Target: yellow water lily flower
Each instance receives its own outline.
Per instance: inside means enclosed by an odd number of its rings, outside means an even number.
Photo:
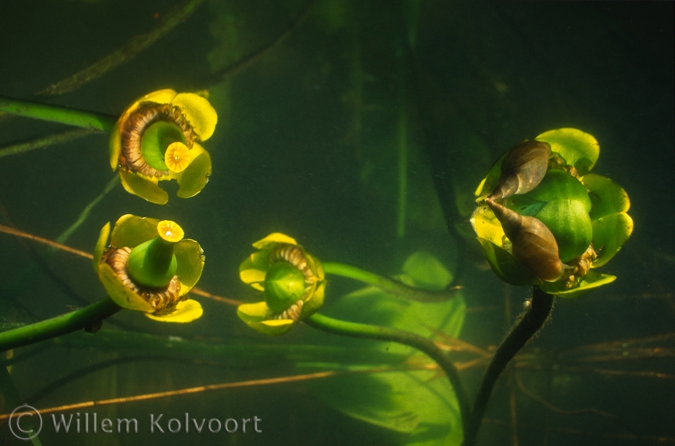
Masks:
[[[207,140],[213,135],[217,122],[217,113],[205,97],[192,93],[177,93],[169,88],[147,94],[132,104],[120,117],[112,133],[110,144],[110,163],[113,170],[119,169],[122,185],[129,192],[157,204],[165,204],[168,200],[168,193],[158,186],[158,181],[176,180],[180,186],[177,195],[182,198],[189,198],[199,193],[205,185],[211,172],[211,160],[209,154],[199,143]]]
[[[110,222],[102,228],[94,253],[94,268],[109,295],[120,307],[144,312],[147,317],[156,321],[185,323],[200,318],[203,311],[199,302],[188,298],[187,294],[199,280],[203,269],[204,261],[203,251],[196,241],[183,238],[183,229],[173,221],[139,217],[127,214],[119,218],[111,232]]]
[[[617,277],[594,271],[608,262],[621,248],[633,231],[633,221],[627,213],[631,205],[625,190],[608,178],[590,172],[599,157],[600,147],[594,137],[577,129],[565,128],[544,132],[531,141],[521,142],[499,159],[476,190],[477,206],[470,220],[492,270],[505,282],[515,285],[537,285],[548,293],[563,297],[577,297],[592,289],[613,282]]]
[[[239,305],[237,315],[250,327],[262,333],[276,335],[282,334],[289,330],[294,324],[316,312],[323,304],[326,283],[324,271],[320,261],[305,251],[292,237],[279,233],[273,233],[252,245],[259,250],[249,256],[240,266],[240,277],[242,281],[264,292],[265,301]]]

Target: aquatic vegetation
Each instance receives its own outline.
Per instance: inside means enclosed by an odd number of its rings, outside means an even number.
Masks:
[[[199,302],[188,298],[187,294],[199,280],[204,266],[204,256],[200,246],[195,240],[183,239],[183,229],[174,222],[127,215],[120,217],[111,231],[109,222],[102,228],[93,257],[94,267],[109,296],[122,308],[144,312],[147,317],[156,321],[186,323],[199,318],[202,314],[202,308]]]
[[[513,148],[494,165],[476,191],[478,206],[472,216],[471,222],[491,268],[505,282],[515,285],[538,285],[546,292],[563,297],[577,297],[591,289],[612,282],[616,277],[592,270],[607,263],[620,249],[632,232],[633,224],[631,217],[627,214],[630,204],[627,194],[621,187],[607,178],[590,172],[599,155],[599,145],[592,136],[575,129],[559,129],[546,132]]]
[[[210,155],[199,143],[209,139],[214,133],[217,121],[217,113],[205,97],[192,93],[177,93],[169,88],[147,94],[135,102],[121,115],[112,133],[110,143],[110,163],[113,170],[118,169],[123,187],[129,192],[155,204],[165,204],[168,200],[168,193],[158,186],[159,181],[176,180],[180,187],[176,195],[182,198],[189,198],[199,193],[205,186],[212,169]]]
[[[237,314],[247,325],[262,333],[278,335],[287,332],[293,325],[316,312],[323,304],[326,283],[324,270],[320,261],[311,255],[291,237],[280,233],[273,233],[252,244],[259,250],[252,254],[241,264],[239,273],[242,281],[261,291],[264,291],[265,301],[251,304],[243,304],[238,307]]]
[[[612,128],[597,109],[577,114],[578,105],[562,100],[566,81],[579,76],[552,77],[537,55],[553,54],[534,44],[536,65],[511,57],[505,70],[481,56],[481,45],[491,33],[518,23],[518,14],[498,14],[501,23],[475,39],[463,25],[462,10],[424,7],[424,2],[395,2],[376,20],[369,19],[377,4],[339,1],[270,4],[262,16],[244,3],[213,1],[195,17],[196,28],[175,32],[166,46],[119,76],[127,85],[106,85],[105,71],[132,59],[204,1],[180,0],[181,4],[129,12],[129,23],[153,23],[153,30],[134,29],[115,37],[117,44],[130,33],[142,32],[98,62],[59,67],[75,75],[32,87],[35,95],[8,87],[6,94],[31,98],[71,91],[95,79],[83,95],[47,98],[52,105],[0,98],[0,111],[82,127],[83,131],[46,135],[57,127],[1,115],[32,129],[8,134],[9,147],[0,148],[2,179],[20,199],[34,199],[35,223],[10,219],[26,211],[11,198],[0,197],[0,232],[12,234],[2,260],[20,259],[2,270],[18,277],[0,284],[0,350],[8,367],[0,383],[28,392],[6,399],[6,409],[31,400],[31,393],[75,384],[52,401],[35,404],[45,415],[94,406],[126,418],[148,401],[164,397],[180,423],[194,407],[216,420],[262,411],[278,428],[254,438],[232,434],[226,442],[266,444],[319,443],[335,433],[334,444],[476,445],[479,429],[489,430],[496,443],[518,442],[518,430],[549,432],[563,425],[543,411],[532,411],[519,388],[547,383],[555,396],[561,372],[574,377],[574,360],[638,354],[607,331],[604,307],[596,319],[589,307],[620,287],[606,287],[593,299],[559,301],[553,332],[516,357],[549,318],[556,297],[575,297],[615,280],[614,273],[631,287],[645,279],[636,271],[648,264],[638,257],[627,274],[624,257],[604,268],[630,237],[633,225],[626,191],[604,175],[609,172],[634,191],[638,169],[621,171],[625,147],[610,155],[613,166],[595,166],[599,153],[596,139],[576,129],[553,130],[515,145],[488,171],[494,148],[528,134],[543,109],[546,122],[584,122],[599,129]],[[512,410],[492,413],[490,422],[481,424],[492,390],[504,370]],[[610,346],[573,353],[558,350],[555,330],[562,330],[569,344],[594,341],[586,333],[601,333]],[[45,376],[36,371],[48,347],[59,358],[76,358]],[[178,221],[212,253],[203,278],[204,258],[199,244],[185,239]],[[67,144],[25,160],[12,156],[57,142]],[[609,148],[635,146],[628,131],[613,135]],[[213,167],[219,173],[205,193],[191,200],[169,200],[169,196],[193,197],[205,187]],[[307,394],[353,419],[338,417],[316,404],[306,407]],[[66,204],[55,219],[44,201],[56,199]],[[492,15],[480,9],[466,19],[467,28]],[[71,254],[93,260],[96,278],[88,271]],[[166,84],[176,89],[149,93],[127,107],[127,101]],[[115,113],[108,115],[70,109],[70,104]],[[564,401],[554,400],[573,412],[576,403],[567,392]],[[105,221],[119,221],[103,226],[93,255],[87,252]],[[607,101],[587,94],[583,102],[593,106]],[[239,398],[217,393],[241,386]],[[87,363],[78,362],[79,348],[87,348]],[[585,317],[567,320],[570,306]],[[223,442],[208,433],[197,442]],[[475,401],[473,385],[485,370]],[[134,442],[156,442],[139,432]],[[69,143],[86,133],[87,143]],[[147,319],[184,324],[154,324]],[[488,172],[474,196],[475,184]],[[146,360],[164,362],[147,368]]]

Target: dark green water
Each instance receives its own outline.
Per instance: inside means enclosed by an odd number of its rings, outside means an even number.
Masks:
[[[213,174],[204,190],[194,198],[181,201],[170,184],[170,203],[157,207],[116,187],[93,210],[66,244],[91,253],[102,225],[126,213],[175,220],[205,249],[207,263],[199,287],[217,295],[254,302],[261,296],[239,281],[238,266],[252,251],[251,244],[273,231],[290,234],[321,260],[347,263],[385,275],[400,274],[403,262],[415,251],[426,250],[457,275],[467,309],[460,339],[483,348],[497,345],[514,322],[529,289],[505,286],[482,262],[478,244],[462,245],[455,226],[465,227],[473,205],[473,192],[494,160],[515,143],[554,128],[575,127],[591,134],[600,142],[600,158],[593,171],[612,178],[628,191],[635,231],[623,249],[602,271],[619,279],[577,300],[558,299],[551,324],[522,353],[533,355],[516,361],[515,374],[505,375],[497,386],[481,430],[479,445],[642,445],[675,443],[673,365],[675,298],[671,275],[675,264],[674,209],[673,5],[669,2],[483,2],[319,0],[315,1],[207,1],[180,25],[136,57],[69,93],[49,97],[34,94],[90,65],[154,27],[176,2],[1,0],[0,5],[0,95],[116,115],[145,93],[163,88],[185,91],[208,89],[220,119],[215,136],[204,144],[213,159]],[[339,339],[300,325],[281,338],[256,333],[238,319],[233,307],[197,296],[206,311],[202,319],[186,325],[160,324],[128,310],[105,322],[104,329],[154,335],[150,338],[74,334],[12,351],[15,356],[35,354],[14,364],[10,374],[22,400],[42,408],[213,384],[309,373],[347,364],[374,365],[361,357],[362,348],[382,348],[382,344]],[[430,424],[418,440],[345,415],[319,396],[360,392],[336,380],[321,390],[307,382],[243,388],[79,410],[103,418],[138,418],[139,433],[56,433],[49,425],[40,436],[42,444],[119,444],[344,445],[445,444],[447,426]],[[0,159],[0,223],[53,240],[65,231],[113,177],[107,158],[108,135],[98,135]],[[6,328],[52,317],[103,297],[104,291],[87,260],[0,233],[0,321]],[[262,433],[149,433],[149,413],[170,418],[260,418]],[[0,119],[0,148],[63,130],[63,126],[22,118]],[[362,286],[343,278],[328,279],[325,313],[345,316],[339,297]],[[474,367],[461,372],[472,400],[485,367]],[[195,342],[187,351],[167,346],[167,335]],[[527,396],[515,380],[564,412],[552,410]],[[73,377],[39,400],[28,399],[63,378]],[[17,442],[5,425],[0,428],[0,444]],[[405,195],[399,193],[401,160],[405,160]],[[426,398],[417,392],[409,382],[405,398]],[[13,411],[3,390],[2,415]],[[289,346],[317,346],[318,351],[298,352]],[[204,345],[242,348],[220,353]],[[354,310],[352,320],[376,323]],[[419,334],[431,335],[423,321],[418,321]],[[221,72],[248,59],[236,72]],[[448,386],[441,376],[432,385]],[[329,348],[348,347],[347,355]]]

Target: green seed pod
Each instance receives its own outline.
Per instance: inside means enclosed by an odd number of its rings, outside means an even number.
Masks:
[[[264,284],[264,292],[266,303],[271,310],[276,313],[280,313],[286,310],[292,305],[302,298],[305,292],[305,278],[303,274],[299,269],[288,262],[284,261],[278,261],[271,265],[266,274]]]
[[[177,261],[173,251],[175,243],[183,239],[183,229],[173,221],[160,221],[157,226],[158,236],[135,247],[129,255],[127,266],[131,278],[140,285],[151,288],[159,288],[167,286],[177,271]]]
[[[568,262],[582,255],[590,245],[593,235],[593,230],[589,212],[591,208],[591,203],[588,192],[578,179],[564,171],[551,168],[542,181],[535,189],[521,197],[513,197],[509,207],[516,210],[524,204],[538,202],[542,205],[536,215],[552,232],[558,244],[560,257],[563,262]]]

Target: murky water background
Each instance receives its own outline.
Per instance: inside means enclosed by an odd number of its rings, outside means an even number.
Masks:
[[[425,249],[460,277],[467,310],[461,339],[484,348],[498,344],[518,313],[529,290],[504,286],[482,263],[478,246],[460,251],[455,225],[464,228],[472,207],[473,191],[493,161],[513,144],[553,128],[576,127],[596,136],[602,150],[595,172],[611,177],[628,191],[636,231],[619,255],[602,270],[619,280],[578,300],[558,300],[552,321],[495,389],[479,445],[625,445],[674,443],[673,329],[675,307],[671,274],[675,260],[672,3],[595,3],[355,1],[207,1],[179,26],[139,55],[69,94],[42,97],[34,94],[93,63],[137,36],[152,30],[177,2],[63,1],[42,2],[3,0],[0,4],[0,95],[116,115],[144,93],[163,88],[187,91],[207,88],[220,117],[216,133],[205,145],[213,160],[213,176],[200,195],[185,201],[172,196],[166,206],[151,205],[117,187],[97,205],[66,244],[91,252],[101,227],[125,213],[177,220],[204,247],[208,261],[199,287],[215,294],[252,302],[260,297],[238,280],[239,263],[251,252],[251,243],[274,231],[290,234],[321,259],[348,263],[386,275],[398,274],[406,257]],[[24,400],[67,376],[71,378],[34,403],[38,408],[220,383],[298,374],[302,362],[340,362],[333,351],[301,359],[262,351],[268,346],[313,345],[372,345],[339,341],[301,326],[282,338],[266,337],[246,328],[229,305],[200,297],[206,314],[193,324],[164,326],[127,311],[114,317],[97,336],[79,333],[13,351],[31,356],[12,365],[11,376]],[[135,417],[143,421],[139,434],[41,434],[42,444],[270,444],[404,444],[407,437],[349,417],[321,401],[306,382],[220,391],[80,410],[106,417]],[[0,159],[0,222],[52,240],[70,226],[113,177],[107,161],[108,136],[96,133],[79,140]],[[88,261],[0,233],[0,322],[8,326],[45,319],[101,298],[104,293]],[[151,415],[263,419],[262,434],[149,434],[147,418]],[[0,119],[0,147],[63,130],[63,126],[21,118]],[[169,336],[217,346],[240,346],[243,352],[175,351],[154,342]],[[361,286],[339,277],[329,283],[325,312],[343,295]],[[560,413],[533,400],[518,384],[568,412],[590,408],[613,415]],[[475,393],[483,367],[462,371],[471,396]],[[146,341],[110,336],[105,329],[154,335]],[[578,347],[613,342],[596,355]],[[407,181],[401,194],[401,160]],[[14,442],[5,425],[0,435]]]

